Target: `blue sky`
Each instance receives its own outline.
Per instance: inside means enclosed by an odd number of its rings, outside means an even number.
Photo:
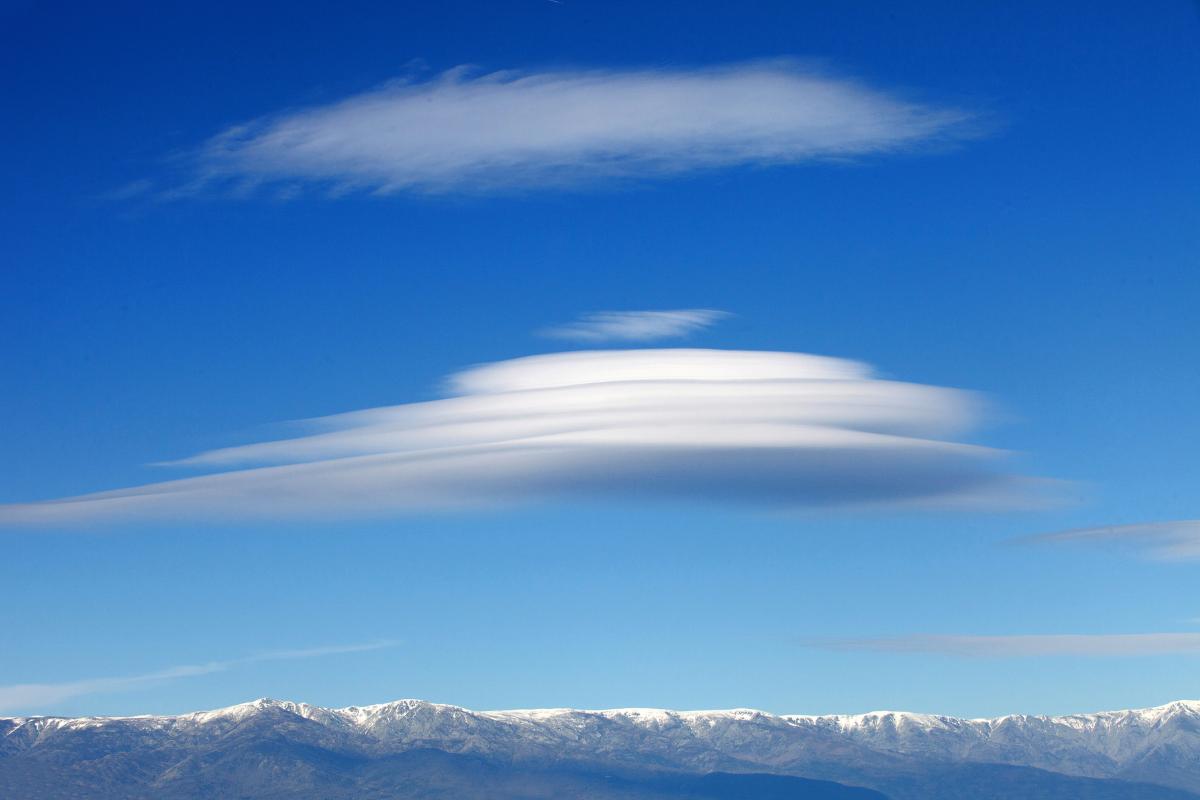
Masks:
[[[545,706],[755,707],[797,714],[895,708],[974,715],[1144,706],[1196,695],[1197,560],[1136,546],[1159,537],[1110,535],[1114,542],[1011,545],[1012,538],[1064,530],[1195,518],[1197,351],[1198,20],[1193,4],[655,4],[528,1],[401,8],[352,4],[210,4],[191,10],[124,3],[91,12],[48,4],[8,5],[0,54],[6,103],[4,292],[0,292],[0,502],[16,504],[141,485],[192,473],[154,464],[220,448],[294,436],[286,421],[441,398],[447,377],[477,364],[585,347],[669,346],[810,353],[868,363],[881,378],[981,392],[990,408],[967,433],[936,437],[1011,451],[1004,474],[1054,479],[1054,504],[1029,508],[770,508],[681,497],[649,503],[611,496],[528,498],[501,508],[408,508],[364,517],[343,502],[315,519],[179,518],[6,525],[0,536],[6,602],[0,616],[0,713],[153,713],[219,706],[267,695],[336,706],[415,697],[482,708]],[[542,148],[480,171],[463,144],[504,139],[493,105],[510,103],[508,78],[479,78],[510,69],[576,96],[580,74],[604,91],[585,98],[642,136],[624,85],[658,92],[669,78],[715,97],[715,75],[732,76],[731,103],[762,87],[760,70],[776,80],[820,80],[842,110],[862,100],[868,119],[888,118],[869,146],[836,153],[861,114],[801,140],[771,102],[744,112],[775,137],[696,144],[687,137],[623,151],[621,175],[586,160],[569,129],[530,125]],[[434,106],[465,85],[468,123],[375,160],[282,149],[267,134],[320,119],[366,149],[356,117],[335,113],[399,77]],[[731,314],[682,338],[598,343],[544,335],[592,311],[717,308]],[[17,707],[17,686],[83,685],[74,696]],[[991,637],[1089,636],[1065,655],[1038,638],[1015,648]],[[1119,635],[1184,634],[1155,655]],[[561,105],[519,93],[538,123]],[[214,156],[213,138],[257,120]],[[403,89],[383,96],[385,110],[410,108]],[[679,115],[712,113],[713,102],[687,100]],[[1176,526],[1167,541],[1195,542],[1195,531]],[[545,141],[567,153],[547,167]],[[475,64],[456,84],[444,72]],[[156,675],[119,685],[90,682]]]

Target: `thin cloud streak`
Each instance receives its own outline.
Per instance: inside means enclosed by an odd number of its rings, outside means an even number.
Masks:
[[[584,314],[575,322],[542,330],[542,334],[546,337],[587,342],[625,341],[648,341],[684,337],[708,327],[729,316],[728,312],[710,309],[682,309],[655,311],[603,311]]]
[[[818,507],[947,507],[1029,503],[1025,482],[1002,471],[1003,451],[946,440],[979,424],[983,402],[971,392],[878,379],[865,363],[797,353],[685,349],[557,352],[480,366],[452,377],[447,399],[352,412],[310,422],[312,435],[210,451],[176,464],[224,472],[40,503],[0,506],[0,524],[69,524],[142,519],[271,519],[344,518],[418,511],[475,509],[522,503],[600,501],[732,504],[776,510]]]
[[[930,654],[990,658],[1051,656],[1124,657],[1200,653],[1200,633],[1138,633],[1134,634],[1060,634],[992,636],[934,635],[916,635],[895,637],[813,640],[804,643],[811,647],[840,652],[864,651],[886,653]]]
[[[791,61],[781,60],[698,69],[592,70],[535,72],[505,71],[479,75],[463,66],[426,81],[402,80],[325,105],[288,111],[231,127],[208,141],[193,155],[196,176],[184,193],[223,184],[240,193],[270,183],[292,192],[304,185],[321,185],[334,194],[363,190],[377,193],[479,191],[564,187],[595,180],[656,177],[730,166],[787,164],[816,159],[837,159],[909,149],[926,142],[959,139],[971,134],[972,114],[909,101],[856,82],[808,70]]]
[[[1015,540],[1019,543],[1038,544],[1073,543],[1097,544],[1112,543],[1133,547],[1144,552],[1150,557],[1158,560],[1177,561],[1200,559],[1200,520],[1179,520],[1159,522],[1084,528],[1030,536]]]
[[[73,698],[95,694],[127,691],[175,680],[227,671],[239,666],[263,662],[304,659],[341,654],[364,652],[396,646],[397,642],[385,640],[367,643],[328,646],[291,650],[271,651],[237,659],[208,662],[203,664],[174,666],[166,669],[134,676],[95,678],[59,683],[0,685],[0,712],[4,712],[52,706]]]

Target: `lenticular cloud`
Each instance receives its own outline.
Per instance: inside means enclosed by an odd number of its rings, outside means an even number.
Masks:
[[[1013,480],[997,470],[998,451],[945,440],[972,428],[980,414],[977,397],[962,391],[879,379],[862,363],[797,353],[684,349],[575,352],[535,356],[476,367],[449,379],[450,397],[434,401],[363,410],[311,421],[311,435],[205,452],[176,464],[215,473],[48,502],[0,507],[0,522],[17,523],[177,517],[276,518],[378,514],[530,502],[633,500],[746,504],[774,508],[908,504],[952,505],[1002,494]]]
[[[960,138],[973,118],[963,111],[913,102],[851,81],[805,70],[785,60],[699,69],[472,73],[461,67],[427,81],[400,81],[324,105],[282,112],[232,127],[209,140],[195,153],[200,184],[229,181],[241,186],[276,184],[292,190],[314,183],[339,191],[364,190],[380,193],[544,188],[606,178],[640,178],[746,164],[767,165],[895,151],[935,139]]]

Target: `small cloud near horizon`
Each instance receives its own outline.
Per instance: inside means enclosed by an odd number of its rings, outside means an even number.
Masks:
[[[946,655],[968,657],[1039,657],[1051,656],[1124,657],[1200,653],[1200,633],[1136,633],[1132,634],[1052,634],[989,636],[955,635],[917,635],[863,638],[837,638],[803,641],[804,646],[836,652],[850,652],[861,651],[882,653]]]
[[[0,686],[0,713],[52,706],[70,699],[94,694],[127,691],[175,680],[227,671],[238,666],[264,662],[306,659],[334,655],[372,651],[395,646],[400,643],[390,640],[381,640],[367,643],[325,646],[290,650],[269,651],[246,657],[200,664],[175,666],[153,672],[132,676],[92,678],[68,682],[19,684]]]
[[[1162,561],[1200,560],[1200,520],[1175,520],[1145,523],[1089,527],[1028,536],[1012,540],[1017,544],[1115,544],[1132,548],[1144,553],[1150,558]]]

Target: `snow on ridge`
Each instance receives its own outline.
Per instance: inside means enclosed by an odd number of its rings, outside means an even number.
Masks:
[[[407,699],[374,705],[333,708],[265,698],[224,708],[172,716],[0,718],[3,740],[23,749],[61,735],[85,735],[88,729],[131,728],[133,733],[183,737],[185,741],[216,740],[242,725],[273,725],[290,714],[351,738],[361,746],[396,752],[417,746],[506,758],[546,757],[592,757],[620,759],[648,756],[707,770],[728,762],[784,770],[810,757],[862,759],[901,757],[933,762],[973,761],[1031,766],[1072,774],[1111,777],[1139,763],[1154,763],[1154,759],[1200,759],[1200,701],[1178,701],[1151,708],[1059,716],[1015,715],[978,719],[889,711],[850,715],[776,715],[753,709],[682,711],[652,708],[585,710],[566,708],[474,711],[458,706]]]
[[[972,718],[901,711],[880,710],[856,714],[803,715],[781,715],[783,719],[799,722],[832,722],[846,728],[862,727],[872,722],[887,720],[919,724],[929,727],[943,728],[949,726],[995,727],[1009,721],[1024,723],[1036,722],[1074,726],[1082,722],[1098,723],[1119,722],[1134,720],[1155,721],[1176,712],[1200,714],[1200,701],[1179,700],[1153,707],[1060,715],[1011,714],[994,717],[982,717]]]
[[[434,703],[417,699],[404,699],[362,706],[326,707],[269,698],[258,699],[221,708],[170,715],[87,716],[73,717],[38,715],[0,718],[17,726],[35,722],[66,724],[79,726],[119,721],[139,722],[160,721],[208,723],[219,720],[244,718],[271,708],[284,710],[309,719],[337,717],[350,721],[366,720],[391,713],[403,715],[419,711],[501,721],[518,719],[543,720],[572,716],[650,722],[722,719],[741,721],[756,719],[773,720],[796,725],[823,724],[850,730],[886,723],[934,729],[973,727],[994,728],[1004,723],[1038,723],[1076,728],[1127,723],[1154,723],[1176,714],[1200,714],[1200,700],[1180,700],[1153,707],[1063,715],[1039,715],[1013,714],[987,718],[968,718],[912,712],[883,710],[856,714],[833,714],[819,715],[777,714],[750,708],[699,710],[677,710],[643,707],[603,709],[540,708],[476,711],[457,705]]]

